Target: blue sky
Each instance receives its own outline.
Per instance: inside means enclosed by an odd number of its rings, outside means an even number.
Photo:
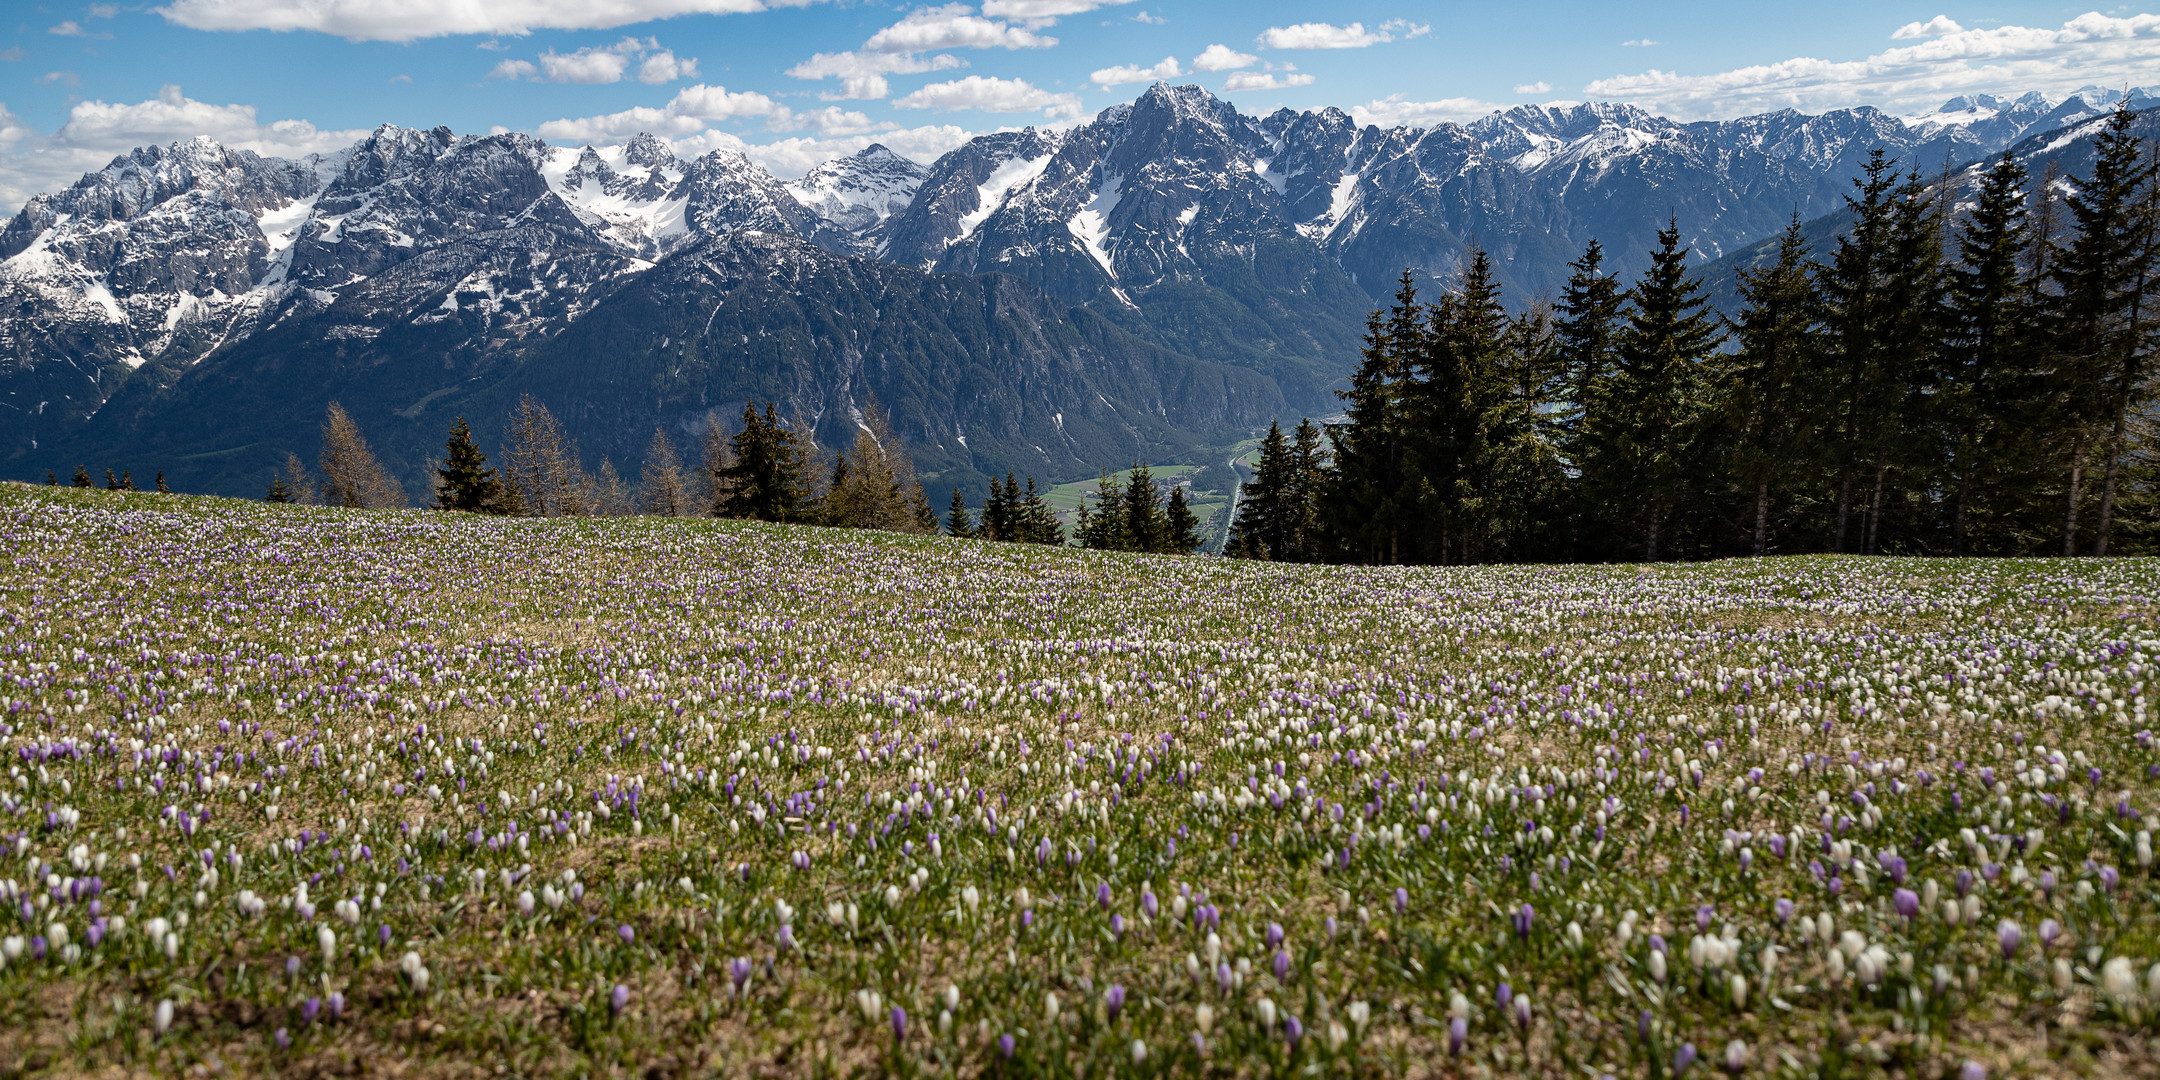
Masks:
[[[1335,105],[1370,123],[1432,125],[1523,102],[1624,99],[1681,119],[1874,104],[1910,114],[1958,93],[2065,92],[2085,85],[2160,84],[2160,15],[2039,3],[1944,5],[1835,1],[1800,4],[1439,3],[1138,0],[990,0],[940,5],[774,0],[170,0],[145,4],[14,1],[0,26],[0,211],[135,146],[201,134],[270,154],[333,150],[380,123],[533,132],[562,143],[617,141],[638,130],[660,131],[689,151],[738,142],[782,176],[877,140],[926,161],[976,131],[1070,121],[1134,96],[1156,77],[1204,85],[1250,112]]]

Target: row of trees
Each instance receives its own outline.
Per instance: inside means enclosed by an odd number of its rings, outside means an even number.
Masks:
[[[1458,286],[1434,304],[1421,303],[1406,273],[1392,308],[1372,315],[1340,423],[1269,434],[1238,511],[1230,550],[1256,558],[1391,563],[1698,557],[1779,552],[2102,555],[2151,542],[2155,241],[2160,205],[2153,153],[2133,136],[2126,107],[2097,139],[2090,176],[2032,178],[2007,154],[1960,196],[1958,185],[1899,175],[1878,150],[1847,201],[1851,223],[1826,262],[1813,262],[1797,220],[1782,238],[1775,260],[1739,276],[1740,314],[1727,321],[1709,310],[1675,225],[1661,232],[1649,269],[1629,289],[1603,271],[1600,246],[1589,245],[1558,303],[1508,315],[1486,256],[1474,253]]]
[[[528,516],[715,516],[923,533],[937,532],[939,523],[885,413],[874,403],[865,411],[854,447],[831,455],[829,469],[822,468],[818,450],[779,420],[771,404],[761,413],[746,405],[739,429],[729,434],[716,419],[707,419],[696,464],[688,464],[665,431],[656,428],[637,483],[627,482],[609,459],[594,474],[585,471],[577,445],[546,405],[526,394],[511,414],[498,468],[491,465],[462,416],[452,426],[442,459],[433,466],[437,510]],[[377,459],[347,411],[334,401],[327,409],[315,472],[293,454],[269,486],[268,501],[314,503],[358,508],[395,508],[409,504],[404,490]]]
[[[129,471],[123,470],[116,475],[114,470],[107,468],[105,472],[103,488],[113,491],[133,491],[138,490]],[[87,489],[99,486],[93,479],[85,466],[78,465],[74,471],[70,487]],[[161,493],[171,493],[162,470],[158,470],[154,482],[154,491]],[[49,469],[46,478],[47,486],[59,486],[58,477]]]

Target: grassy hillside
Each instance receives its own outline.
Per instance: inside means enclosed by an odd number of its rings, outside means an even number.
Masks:
[[[470,518],[0,485],[0,732],[10,764],[0,823],[13,862],[0,875],[0,1067],[21,1074],[232,1072],[263,1075],[1664,1076],[2153,1076],[2160,981],[2151,845],[2160,769],[2147,729],[2160,565],[2143,560],[1964,562],[1826,557],[1681,566],[1344,569],[1133,556],[717,521]]]

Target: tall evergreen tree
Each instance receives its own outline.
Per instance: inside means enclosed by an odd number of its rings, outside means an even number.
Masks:
[[[1046,545],[1062,545],[1065,541],[1064,529],[1054,512],[1038,490],[1035,478],[1031,475],[1027,480],[1025,496],[1021,499],[1020,518],[1022,538],[1025,542]]]
[[[1198,549],[1202,542],[1199,532],[1199,521],[1186,503],[1182,486],[1173,484],[1167,498],[1164,513],[1164,535],[1160,550],[1170,554],[1187,555]]]
[[[1421,350],[1425,327],[1413,280],[1406,270],[1385,321],[1377,311],[1369,318],[1359,366],[1346,390],[1336,392],[1344,404],[1344,420],[1329,427],[1334,462],[1329,477],[1328,509],[1320,523],[1335,550],[1350,561],[1389,565],[1403,561],[1405,537],[1411,528],[1415,494],[1409,483],[1409,420],[1404,411],[1410,354]],[[1232,553],[1251,551],[1238,527],[1233,523]]]
[[[1593,417],[1608,487],[1630,500],[1626,507],[1641,529],[1643,558],[1655,562],[1667,555],[1666,544],[1684,500],[1702,402],[1704,365],[1724,339],[1712,314],[1706,311],[1700,281],[1687,271],[1688,249],[1680,246],[1677,222],[1659,230],[1651,264],[1630,293],[1630,309],[1615,357],[1615,367],[1601,417]]]
[[[1873,151],[1861,177],[1854,179],[1857,195],[1845,197],[1852,225],[1839,239],[1832,262],[1817,273],[1825,305],[1824,382],[1837,388],[1836,425],[1831,448],[1837,487],[1833,551],[1846,552],[1854,482],[1861,471],[1874,465],[1882,446],[1888,399],[1897,392],[1891,384],[1894,312],[1887,281],[1893,256],[1896,210],[1894,163],[1880,146]]]
[[[2093,544],[2095,554],[2105,554],[2112,521],[2115,487],[2131,413],[2146,403],[2153,334],[2152,315],[2146,302],[2154,267],[2154,163],[2131,128],[2137,116],[2125,97],[2096,143],[2091,175],[2073,182],[2064,203],[2077,230],[2071,243],[2054,254],[2050,275],[2054,288],[2054,381],[2061,399],[2059,424],[2066,436],[2068,474],[2063,554],[2075,555],[2086,459],[2093,443],[2101,443],[2105,474],[2100,523]]]
[[[78,488],[90,488],[95,486],[93,480],[84,465],[78,465],[71,481],[72,486]]]
[[[1759,558],[1767,552],[1769,510],[1773,487],[1784,483],[1801,465],[1818,418],[1818,401],[1810,398],[1811,376],[1820,348],[1820,300],[1808,265],[1806,240],[1797,214],[1780,240],[1777,262],[1760,270],[1738,272],[1738,294],[1744,306],[1734,328],[1740,347],[1730,355],[1719,380],[1724,426],[1730,440],[1727,451],[1733,475],[1747,498],[1751,553]]]
[[[468,422],[460,415],[449,433],[444,461],[436,468],[436,508],[440,510],[493,514],[504,513],[503,487],[494,469],[487,466],[487,457],[472,440]]]
[[[958,538],[974,538],[978,535],[976,526],[959,488],[955,487],[952,491],[952,495],[947,516],[944,523],[946,534]]]
[[[2039,456],[2031,410],[2037,405],[2038,370],[2029,358],[2035,342],[2035,294],[2027,271],[2030,242],[2026,196],[2027,171],[2008,151],[1981,179],[1958,236],[1958,262],[1948,270],[1946,327],[1942,357],[1943,391],[1938,409],[1952,480],[1951,554],[1971,553],[1975,495],[1992,508],[2030,493],[2021,481]]]
[[[1160,501],[1160,493],[1147,465],[1137,463],[1128,475],[1123,503],[1125,513],[1124,550],[1147,552],[1161,552],[1168,549],[1168,528]]]
[[[1233,525],[1233,555],[1245,558],[1285,561],[1297,558],[1293,536],[1295,464],[1290,445],[1285,439],[1278,422],[1271,422],[1267,435],[1263,438],[1252,482],[1240,486],[1237,516]]]
[[[1106,470],[1099,477],[1092,504],[1084,500],[1078,510],[1075,534],[1083,547],[1101,550],[1130,550],[1130,544],[1127,532],[1126,489]]]
[[[745,404],[741,429],[730,440],[733,462],[722,475],[727,490],[715,512],[721,517],[779,522],[800,519],[805,491],[802,454],[796,434],[778,422],[773,404],[768,403],[762,418],[752,405]]]

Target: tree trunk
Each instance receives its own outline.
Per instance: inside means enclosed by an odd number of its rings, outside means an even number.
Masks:
[[[1863,554],[1872,555],[1877,554],[1877,541],[1882,501],[1887,465],[1877,465],[1874,488],[1867,520],[1866,531],[1863,547]]]
[[[2084,441],[2081,435],[2073,443],[2070,465],[2063,550],[2063,557],[2074,557],[2082,490]]]
[[[1758,478],[1755,491],[1754,510],[1753,556],[1760,558],[1765,554],[1766,522],[1767,512],[1767,478]]]
[[[2125,430],[2125,417],[2119,410],[2110,435],[2104,472],[2103,491],[2093,555],[2103,558],[2107,553],[2115,501],[2116,485]]]
[[[1850,504],[1849,499],[1852,475],[1851,466],[1847,465],[1841,469],[1840,484],[1836,513],[1836,529],[1833,549],[1834,553],[1844,553]]]
[[[1970,474],[1960,475],[1955,501],[1953,539],[1953,556],[1962,557],[1967,553],[1968,510],[1971,484]]]
[[[1646,539],[1646,561],[1654,563],[1659,560],[1659,536],[1661,521],[1660,509],[1654,505],[1650,511]]]

